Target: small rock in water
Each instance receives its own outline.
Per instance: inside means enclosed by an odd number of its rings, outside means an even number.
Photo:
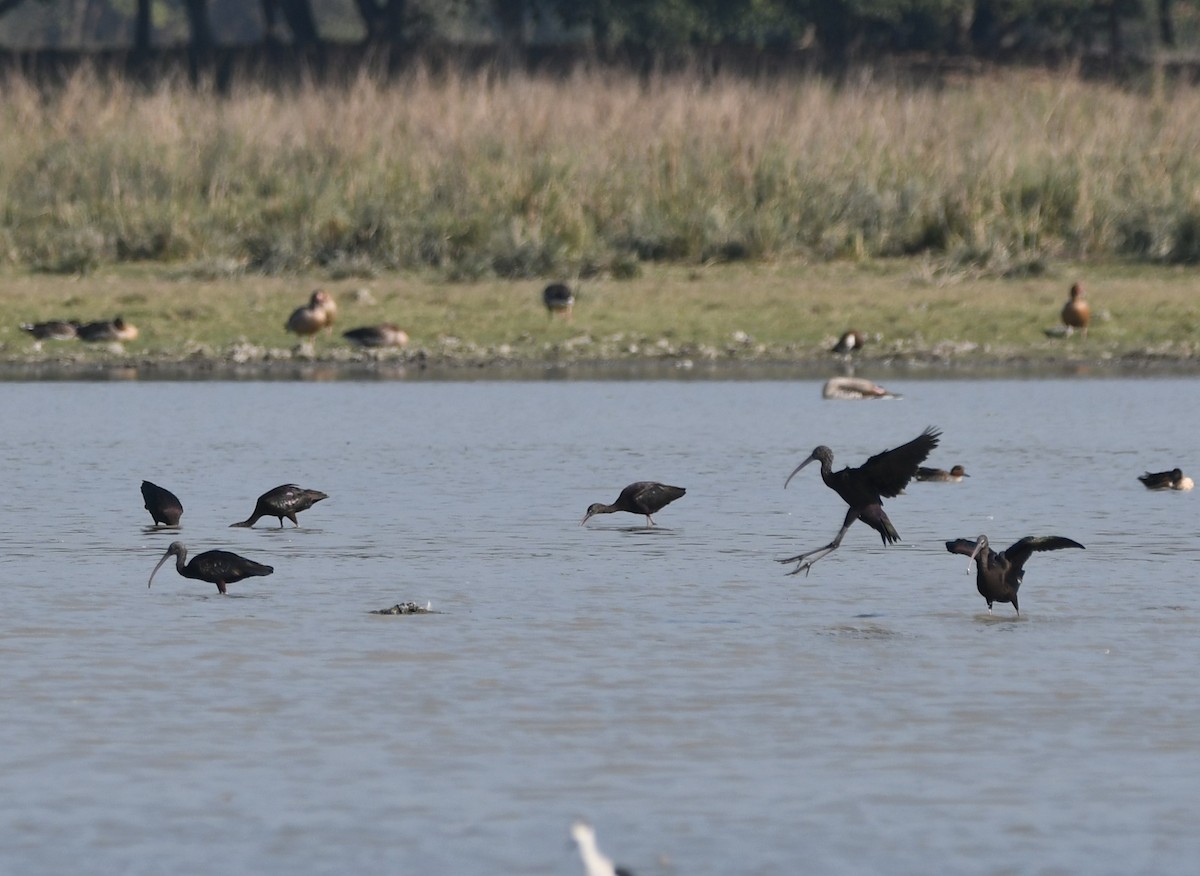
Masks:
[[[427,602],[424,607],[412,602],[406,602],[404,603],[399,603],[389,608],[377,610],[373,610],[369,613],[385,615],[398,615],[407,614],[430,613],[432,612],[431,602]]]

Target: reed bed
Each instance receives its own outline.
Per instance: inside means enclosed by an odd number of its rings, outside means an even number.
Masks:
[[[1129,90],[1058,74],[1013,72],[924,86],[872,79],[836,84],[816,78],[771,80],[581,73],[568,78],[416,73],[394,82],[363,75],[349,85],[281,90],[243,84],[224,97],[171,82],[150,90],[83,71],[53,91],[10,77],[0,98],[0,262],[11,269],[74,274],[122,262],[167,262],[198,277],[323,272],[334,279],[416,269],[446,279],[631,276],[648,260],[686,264],[737,261],[864,259],[922,254],[943,268],[1006,275],[1035,269],[1047,259],[1119,258],[1184,264],[1200,260],[1200,90],[1180,85]]]

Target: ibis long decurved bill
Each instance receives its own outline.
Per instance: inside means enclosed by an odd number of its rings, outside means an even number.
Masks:
[[[797,466],[791,473],[785,481],[784,488],[786,489],[791,479],[805,467],[818,458],[814,455],[811,455]]]
[[[171,551],[167,551],[163,556],[153,570],[148,581],[148,590],[151,586],[154,577],[157,572],[172,555]]]

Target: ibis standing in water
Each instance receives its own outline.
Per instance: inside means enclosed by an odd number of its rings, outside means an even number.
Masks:
[[[298,527],[296,514],[310,508],[319,501],[326,499],[328,495],[320,491],[301,488],[295,484],[285,484],[272,489],[260,496],[250,517],[245,520],[229,525],[233,527],[251,527],[263,516],[273,516],[279,519],[281,530],[285,516]]]
[[[187,549],[183,542],[176,541],[171,544],[152,572],[148,584],[148,589],[152,584],[153,578],[161,566],[173,555],[176,559],[176,569],[181,576],[215,584],[220,594],[226,594],[227,584],[234,583],[249,577],[264,576],[274,573],[273,567],[250,560],[234,553],[222,550],[209,550],[196,555],[185,565]]]
[[[145,508],[151,515],[155,525],[178,526],[183,510],[180,500],[170,491],[144,479],[141,485]]]
[[[656,525],[651,516],[686,493],[686,489],[657,482],[639,481],[630,484],[623,489],[613,504],[593,503],[588,507],[580,525],[585,524],[593,515],[600,514],[614,513],[618,511],[644,515],[649,527]]]
[[[986,535],[980,535],[976,540],[960,539],[946,542],[946,549],[952,553],[967,555],[977,563],[977,589],[987,602],[990,613],[994,602],[1011,603],[1019,616],[1018,591],[1023,579],[1024,565],[1035,551],[1048,551],[1069,548],[1085,549],[1083,545],[1071,539],[1059,536],[1024,537],[1000,553],[992,552]]]
[[[894,449],[884,451],[871,457],[859,468],[844,468],[836,473],[832,471],[833,452],[825,445],[818,446],[788,477],[784,486],[802,469],[813,461],[819,461],[822,480],[850,506],[841,528],[831,543],[817,550],[780,560],[784,563],[797,562],[797,568],[788,574],[807,573],[815,562],[837,549],[850,526],[860,519],[880,534],[884,544],[899,542],[900,536],[882,507],[882,498],[898,496],[913,477],[919,465],[938,444],[940,432],[931,426],[915,439]]]

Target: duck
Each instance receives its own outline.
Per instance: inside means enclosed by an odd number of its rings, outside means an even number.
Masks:
[[[304,338],[311,338],[323,329],[330,330],[337,314],[336,303],[330,294],[323,289],[317,289],[312,294],[308,304],[293,311],[285,325],[286,330]]]
[[[1084,338],[1086,338],[1090,321],[1090,307],[1088,303],[1083,297],[1083,285],[1076,281],[1070,288],[1068,301],[1064,305],[1061,312],[1061,319],[1066,328],[1066,334],[1070,334],[1076,329],[1080,329]]]
[[[102,320],[76,326],[76,333],[79,339],[86,342],[119,342],[136,340],[139,334],[137,327],[125,321],[120,315],[111,320]]]
[[[831,352],[838,354],[849,354],[862,348],[865,344],[866,340],[864,336],[859,332],[853,330],[844,332],[835,345],[831,348]]]
[[[575,295],[573,291],[566,283],[556,282],[545,287],[542,294],[543,303],[547,310],[548,316],[552,318],[556,314],[564,316],[568,322],[571,318]]]
[[[77,331],[78,325],[75,321],[53,320],[31,324],[27,323],[20,324],[19,328],[33,336],[36,341],[49,340],[65,340],[76,339],[78,335]]]
[[[829,400],[847,400],[868,399],[899,398],[902,397],[865,378],[849,377],[833,377],[825,383],[822,392],[822,398]]]
[[[1154,473],[1148,471],[1137,479],[1148,489],[1154,491],[1165,490],[1190,491],[1194,486],[1193,480],[1189,477],[1185,476],[1178,467],[1172,470]]]
[[[936,468],[918,467],[915,476],[915,480],[919,481],[942,482],[961,482],[962,478],[969,476],[962,465],[955,465],[948,471]]]
[[[351,343],[359,346],[372,348],[387,347],[406,347],[410,337],[398,326],[390,323],[371,326],[364,326],[343,332],[343,337]]]

